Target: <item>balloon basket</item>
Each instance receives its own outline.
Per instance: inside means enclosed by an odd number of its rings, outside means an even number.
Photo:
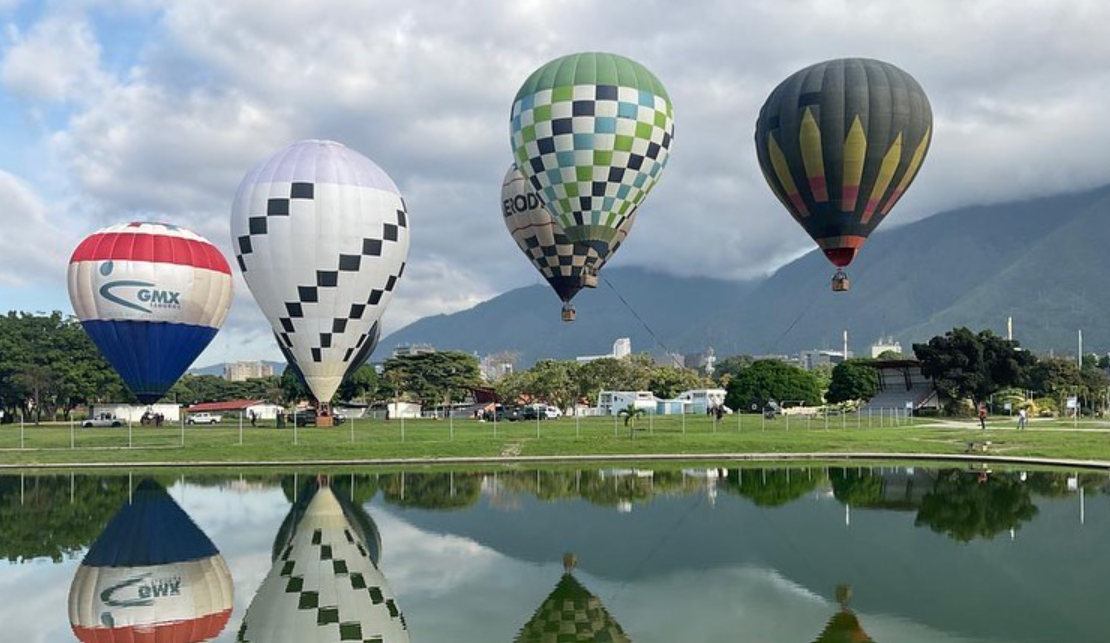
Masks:
[[[597,275],[591,273],[587,273],[582,275],[582,283],[583,287],[590,288],[598,288],[599,279]]]
[[[564,305],[562,309],[561,314],[562,321],[567,322],[571,322],[575,321],[576,317],[576,312],[573,307],[568,305]]]
[[[329,415],[316,415],[316,427],[333,427],[333,416]]]
[[[851,286],[851,280],[844,271],[838,269],[831,281],[831,288],[833,292],[846,292],[850,290]]]

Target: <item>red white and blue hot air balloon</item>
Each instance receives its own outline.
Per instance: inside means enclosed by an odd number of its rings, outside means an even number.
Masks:
[[[197,643],[215,638],[227,625],[233,607],[233,583],[225,561],[213,543],[158,483],[146,479],[138,487],[131,502],[117,512],[89,550],[78,569],[70,589],[68,605],[70,622],[76,637],[83,643]]]
[[[232,294],[231,268],[220,251],[202,236],[176,226],[162,223],[128,223],[106,227],[83,240],[74,252],[68,268],[68,288],[74,311],[88,335],[142,403],[149,404],[160,399],[211,341],[227,316]]]

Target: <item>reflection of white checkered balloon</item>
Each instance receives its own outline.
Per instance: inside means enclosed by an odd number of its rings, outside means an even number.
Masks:
[[[386,174],[370,160],[337,143],[326,141],[301,141],[281,151],[250,172],[240,185],[232,210],[232,239],[237,261],[256,300],[270,322],[284,352],[293,358],[318,400],[329,402],[351,364],[367,358],[371,330],[380,318],[403,271],[409,244],[407,211],[398,190]]]

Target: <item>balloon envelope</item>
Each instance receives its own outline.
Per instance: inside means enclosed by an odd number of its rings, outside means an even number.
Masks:
[[[542,198],[570,241],[591,246],[598,258],[587,262],[593,272],[616,250],[633,225],[637,209],[657,182],[667,162],[674,134],[673,107],[664,87],[652,73],[634,61],[611,53],[580,53],[553,60],[532,73],[517,92],[511,111],[511,146],[516,164]]]
[[[118,511],[86,554],[71,585],[69,597],[69,617],[75,636],[84,643],[159,643],[163,641],[195,643],[216,637],[225,627],[230,617],[233,603],[232,582],[226,563],[214,545],[159,484],[148,480],[139,484],[131,502]]]
[[[68,270],[68,289],[74,311],[90,338],[140,401],[148,404],[159,400],[210,342],[227,316],[233,292],[229,265],[219,250],[204,238],[180,227],[161,223],[129,223],[107,227],[84,239],[73,253]]]
[[[924,91],[910,75],[891,64],[876,60],[853,58],[822,62],[795,73],[774,89],[761,109],[754,132],[757,155],[764,177],[782,204],[815,241],[835,266],[847,266],[872,232],[887,215],[917,175],[931,142],[932,112]]]
[[[329,403],[351,364],[368,356],[362,351],[388,303],[404,269],[409,243],[408,217],[402,196],[388,175],[370,160],[336,142],[311,140],[295,143],[260,164],[242,180],[232,209],[231,229],[237,262],[257,303],[271,324],[283,352],[290,355],[318,401]]]
[[[590,246],[571,242],[545,206],[540,195],[513,164],[509,169],[504,179],[501,192],[502,210],[504,221],[511,235],[524,254],[550,285],[562,301],[569,302],[583,286],[583,272],[588,262],[597,270],[605,262]]]

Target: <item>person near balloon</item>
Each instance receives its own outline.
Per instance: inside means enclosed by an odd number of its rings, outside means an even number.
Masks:
[[[1023,408],[1019,410],[1017,428],[1018,430],[1022,430],[1026,429],[1027,425],[1027,409]]]
[[[978,417],[982,430],[985,430],[986,428],[987,409],[986,404],[981,402],[978,408]]]

